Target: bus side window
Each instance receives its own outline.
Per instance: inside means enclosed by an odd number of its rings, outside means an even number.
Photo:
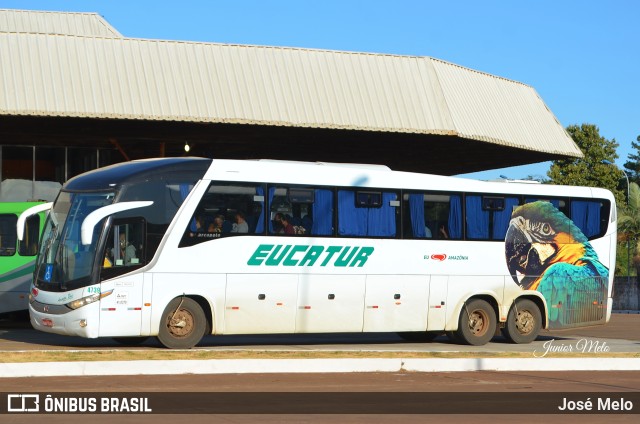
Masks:
[[[329,236],[333,235],[333,213],[334,209],[333,202],[333,191],[328,189],[318,188],[313,190],[315,191],[314,201],[311,210],[311,235],[316,236]]]
[[[138,265],[144,262],[143,259],[144,243],[143,245],[144,236],[143,221],[139,221],[124,223],[118,222],[113,225],[110,230],[105,251],[103,266],[104,268]]]
[[[286,186],[273,186],[268,189],[269,207],[269,234],[292,235],[333,235],[333,192],[328,189],[310,187]]]
[[[572,229],[571,228],[570,221],[569,217],[571,216],[570,211],[570,206],[569,199],[563,198],[537,197],[526,197],[525,200],[525,204],[537,202],[541,202],[550,203],[556,209],[564,215],[567,219],[560,220],[556,224],[556,228],[553,229],[557,232],[562,232],[571,233]]]
[[[395,238],[397,233],[397,216],[399,203],[397,192],[385,192],[342,190],[338,190],[338,235],[343,236],[368,237],[380,237]]]
[[[17,233],[16,228],[17,216],[13,214],[4,214],[0,216],[0,256],[12,256],[16,253]]]
[[[504,203],[501,208],[497,208],[492,211],[492,240],[497,240],[501,241],[505,240],[506,235],[513,211],[521,203],[517,197],[504,197]]]
[[[212,182],[196,208],[194,215],[190,219],[178,247],[185,247],[230,236],[253,235],[261,235],[265,232],[264,206],[265,202],[264,187],[257,183]]]
[[[548,197],[542,198],[530,198],[525,198],[524,204],[539,201],[543,201],[551,203],[552,205],[566,216],[570,216],[569,209],[569,203],[568,199],[558,198],[552,198]]]
[[[608,216],[601,211],[609,209],[605,201],[599,199],[593,200],[587,200],[571,199],[571,218],[574,223],[588,239],[603,235],[606,230]]]
[[[25,228],[23,240],[19,244],[19,254],[22,256],[35,256],[37,253],[40,231],[40,219],[39,215],[35,215],[28,217],[25,223]]]
[[[467,195],[465,203],[466,207],[466,211],[465,215],[466,219],[467,239],[474,240],[504,240],[512,214],[513,208],[519,204],[518,198],[514,197],[473,195]]]
[[[405,225],[404,236],[407,238],[444,240],[445,239],[460,239],[462,233],[461,229],[462,215],[460,199],[461,195],[454,195],[430,192],[426,193],[404,194],[405,208],[408,212],[408,219],[405,218]]]

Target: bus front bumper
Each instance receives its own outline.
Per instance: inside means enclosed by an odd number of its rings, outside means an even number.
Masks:
[[[99,331],[99,304],[92,304],[61,314],[54,314],[38,311],[30,303],[29,307],[30,321],[34,329],[45,332],[72,336],[76,336],[88,338],[94,338],[98,337]]]

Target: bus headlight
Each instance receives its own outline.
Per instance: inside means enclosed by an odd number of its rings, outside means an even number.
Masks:
[[[33,303],[35,301],[35,297],[39,294],[39,290],[35,287],[32,287],[29,293],[29,295],[28,297],[29,303]]]
[[[101,293],[96,294],[72,301],[66,304],[67,307],[74,310],[100,300],[101,299],[112,294],[113,290],[109,290],[109,291]]]

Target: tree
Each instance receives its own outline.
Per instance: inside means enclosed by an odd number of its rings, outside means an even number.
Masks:
[[[635,154],[629,154],[628,157],[629,160],[623,166],[627,172],[630,181],[640,184],[640,136],[637,137],[637,142],[631,142],[632,147],[638,152]]]
[[[629,242],[630,250],[637,273],[636,275],[640,275],[640,249],[640,187],[636,182],[631,182],[629,189],[629,202],[618,209],[618,228],[620,241]]]
[[[539,174],[531,174],[522,179],[529,181],[536,181],[542,184],[548,184],[549,182],[550,181],[543,176]]]
[[[584,158],[573,158],[557,160],[553,162],[547,174],[551,184],[574,185],[607,188],[613,192],[619,205],[624,204],[626,195],[626,183],[623,172],[615,166],[604,164],[603,160],[613,163],[618,156],[616,152],[618,144],[615,140],[608,140],[600,135],[598,127],[592,124],[583,124],[579,127],[575,125],[567,126],[567,131],[583,153]]]

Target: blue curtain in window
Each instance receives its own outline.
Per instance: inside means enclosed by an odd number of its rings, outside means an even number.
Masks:
[[[180,194],[181,196],[181,200],[184,201],[188,195],[190,191],[190,189],[189,184],[187,184],[183,183],[179,185]]]
[[[257,218],[255,230],[256,235],[257,234],[262,234],[264,231],[265,202],[263,201],[260,202],[261,207],[260,209],[261,213],[260,214]],[[260,187],[260,186],[256,188],[256,196],[260,196],[264,199],[264,191],[263,187]]]
[[[587,222],[587,226],[588,232],[587,236],[590,237],[600,234],[601,214],[601,206],[599,202],[589,202],[588,210],[589,210]]]
[[[271,235],[275,232],[271,218],[271,215],[270,210],[275,193],[275,187],[270,187],[268,191],[268,204],[267,215],[269,218],[268,224],[269,232]]]
[[[311,235],[316,235],[325,236],[332,235],[333,196],[331,190],[323,189],[315,189],[315,197],[312,209],[312,213],[313,221],[311,231]]]
[[[598,202],[588,201],[574,201],[571,202],[571,217],[576,226],[582,230],[583,234],[587,237],[591,237],[598,234],[600,231],[600,205]]]
[[[184,201],[190,192],[190,188],[189,184],[184,183],[180,183],[179,186],[181,201],[184,202]],[[195,217],[194,217],[191,222],[189,228],[191,232],[196,232],[197,228]]]
[[[382,206],[379,208],[368,208],[367,233],[368,236],[377,237],[395,237],[396,233],[396,207],[390,205],[391,201],[397,200],[397,196],[396,193],[386,193],[382,192]]]
[[[489,212],[482,209],[482,196],[466,196],[466,212],[467,234],[468,238],[473,239],[489,239]]]
[[[495,240],[502,240],[505,238],[508,227],[514,207],[518,205],[519,203],[517,198],[511,198],[507,197],[509,198],[505,198],[505,203],[504,210],[500,211],[493,211],[493,231],[492,238]]]
[[[338,231],[339,235],[363,236],[367,236],[367,208],[356,208],[355,203],[355,192],[344,190],[338,190]]]
[[[448,223],[448,232],[449,238],[454,239],[462,239],[462,211],[461,200],[460,196],[452,195],[450,198],[450,207]]]
[[[424,213],[425,214],[424,198],[424,194],[409,194],[409,205],[411,225],[413,233],[413,238],[426,238],[425,221]]]

